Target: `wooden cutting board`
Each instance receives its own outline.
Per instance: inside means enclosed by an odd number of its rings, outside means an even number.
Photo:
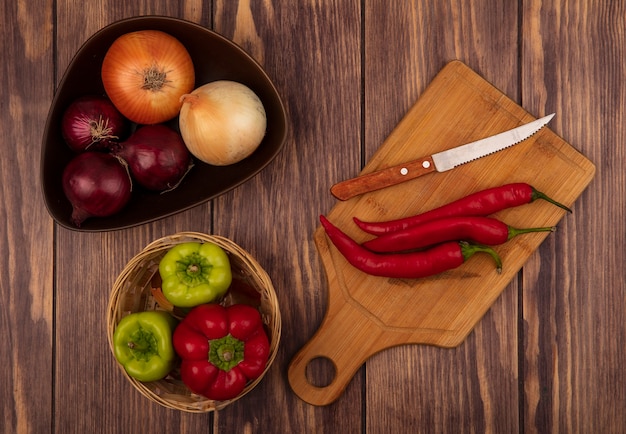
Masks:
[[[288,379],[293,390],[302,400],[315,405],[326,405],[337,399],[360,367],[369,357],[389,347],[405,344],[426,344],[452,348],[460,344],[546,237],[550,233],[536,233],[521,235],[496,248],[503,261],[502,273],[498,274],[489,255],[475,255],[459,268],[430,278],[407,280],[369,276],[352,267],[333,246],[320,226],[313,236],[328,278],[328,305],[326,314],[318,331],[293,358],[288,369]],[[337,203],[327,215],[330,221],[360,243],[372,238],[353,223],[353,215],[368,221],[390,220],[429,210],[476,191],[513,182],[526,182],[558,201],[571,206],[593,178],[596,166],[548,128],[544,128],[523,143],[443,173],[434,173],[391,187]],[[421,157],[498,133],[536,119],[461,62],[454,61],[445,66],[367,164],[362,174]],[[556,225],[567,213],[543,200],[501,212],[494,216],[517,228]],[[335,376],[330,384],[321,386],[311,385],[306,376],[307,365],[316,358],[328,358],[335,366]],[[559,261],[559,251],[553,260]],[[552,122],[558,122],[558,114]]]

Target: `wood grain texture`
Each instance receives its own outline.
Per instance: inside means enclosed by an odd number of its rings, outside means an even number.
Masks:
[[[388,350],[375,356],[367,362],[367,424],[369,433],[384,432],[389,425],[411,428],[414,432],[518,432],[517,345],[518,284],[514,280],[474,329],[463,344],[457,348],[444,350],[433,347],[415,345]],[[461,60],[488,80],[509,97],[517,101],[519,89],[516,77],[518,73],[518,12],[516,3],[491,1],[482,4],[479,12],[468,2],[398,2],[370,1],[365,16],[365,67],[366,103],[364,109],[366,159],[373,154],[443,66],[453,59]],[[404,392],[389,394],[388,390]]]
[[[500,273],[496,272],[492,259],[485,255],[470,258],[462,266],[435,276],[419,279],[392,279],[367,275],[349,264],[326,238],[322,229],[317,229],[315,239],[329,282],[328,311],[318,332],[296,356],[288,371],[289,381],[298,396],[315,405],[326,405],[334,401],[362,363],[377,352],[401,344],[414,343],[453,347],[461,343],[546,237],[547,233],[522,236],[496,247],[504,265]],[[593,178],[596,169],[591,162],[548,129],[544,129],[522,143],[485,158],[458,167],[451,171],[417,179],[337,203],[327,215],[330,221],[359,243],[372,237],[354,226],[353,216],[365,221],[377,221],[418,214],[455,200],[472,192],[513,182],[526,182],[567,204],[573,203]],[[460,61],[452,61],[443,68],[373,156],[362,172],[364,177],[405,160],[412,160],[420,155],[430,155],[455,145],[469,142],[529,121],[527,112]],[[556,226],[566,212],[544,200],[533,204],[499,212],[498,217],[514,227]],[[324,388],[314,387],[305,379],[304,371],[308,361],[321,356],[331,359],[336,369],[336,379]],[[459,110],[459,101],[463,101],[463,109]],[[560,190],[557,185],[568,185]]]
[[[360,65],[361,10],[359,0],[336,2],[223,2],[216,6],[216,29],[245,48],[262,63],[283,97],[291,123],[287,145],[269,168],[241,187],[215,201],[216,215],[215,231],[233,239],[257,257],[270,273],[276,289],[286,330],[271,375],[260,384],[258,392],[244,397],[240,404],[219,413],[217,432],[307,432],[332,431],[346,433],[362,433],[361,394],[362,385],[358,377],[346,393],[346,400],[333,408],[322,409],[313,407],[295,397],[286,380],[287,365],[295,353],[315,332],[324,314],[327,300],[326,290],[320,277],[323,273],[311,235],[318,222],[318,215],[335,203],[328,191],[345,170],[357,170],[359,162],[361,86]],[[329,376],[328,367],[320,366],[310,375],[322,379]],[[258,406],[273,409],[268,412],[251,411]]]
[[[0,431],[8,433],[83,432],[122,433],[154,432],[245,433],[269,432],[378,433],[394,432],[483,433],[621,433],[626,425],[626,356],[624,219],[626,215],[624,110],[626,95],[624,84],[624,2],[535,0],[473,2],[468,0],[418,1],[348,0],[344,1],[158,0],[91,2],[17,0],[0,3],[1,92],[0,189],[2,195],[0,237],[5,253],[0,260],[0,331],[2,338],[0,386]],[[322,408],[306,404],[289,389],[286,365],[320,326],[328,301],[324,272],[312,239],[320,213],[327,213],[337,202],[328,192],[333,183],[357,175],[443,66],[458,58],[534,115],[558,112],[550,128],[597,164],[597,176],[553,235],[538,250],[461,345],[450,350],[413,344],[384,351],[369,360],[336,403]],[[133,229],[97,234],[76,233],[56,226],[45,210],[39,187],[39,149],[48,108],[63,71],[86,38],[114,20],[148,13],[182,17],[216,30],[239,43],[263,64],[284,98],[290,117],[289,141],[281,154],[259,176],[216,200],[180,214]],[[277,360],[257,389],[215,415],[190,415],[164,409],[143,397],[125,381],[107,348],[104,316],[111,286],[126,262],[150,241],[184,229],[228,236],[251,252],[273,278],[283,315],[283,339]],[[315,381],[326,381],[332,369],[322,363],[309,373]]]
[[[51,98],[54,63],[52,52],[51,2],[4,2],[0,7],[0,49],[5,59],[0,66],[0,124],[3,130],[0,148],[0,240],[3,250],[0,261],[0,332],[2,336],[0,389],[0,432],[47,432],[53,420],[51,388],[53,383],[53,341],[54,327],[53,304],[53,257],[49,248],[54,244],[53,227],[42,200],[39,184],[39,145],[47,110],[46,103]]]
[[[596,163],[598,170],[593,182],[574,207],[574,212],[559,229],[558,235],[540,249],[540,253],[525,270],[522,312],[524,330],[522,378],[524,386],[523,427],[527,432],[621,433],[626,425],[624,409],[626,394],[626,377],[622,368],[626,362],[624,347],[626,334],[625,309],[625,233],[623,229],[626,207],[624,187],[625,137],[623,128],[626,93],[623,83],[625,43],[624,39],[626,10],[622,2],[600,2],[592,7],[583,0],[565,3],[526,1],[523,10],[523,58],[528,67],[522,69],[522,99],[531,110],[559,113],[559,119],[553,128]]]

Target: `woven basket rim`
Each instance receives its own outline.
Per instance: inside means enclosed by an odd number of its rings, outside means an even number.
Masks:
[[[125,301],[126,288],[130,287],[135,291],[138,287],[133,281],[147,274],[144,267],[146,263],[154,262],[174,245],[191,241],[216,243],[226,251],[231,259],[231,266],[235,263],[239,272],[248,273],[256,289],[261,295],[261,303],[260,310],[269,334],[270,344],[270,351],[265,370],[259,377],[247,384],[242,393],[233,399],[224,401],[215,401],[192,393],[182,386],[185,394],[172,392],[169,379],[148,383],[138,381],[128,375],[121,364],[114,359],[119,369],[131,384],[145,397],[165,407],[192,413],[203,413],[221,409],[247,394],[261,381],[272,365],[276,357],[281,336],[282,322],[277,296],[271,279],[265,270],[250,254],[229,238],[218,235],[210,235],[198,232],[183,231],[163,237],[151,242],[129,260],[114,282],[107,307],[107,338],[111,354],[114,350],[112,339],[115,328],[124,314],[121,304]],[[138,294],[145,292],[143,287]]]

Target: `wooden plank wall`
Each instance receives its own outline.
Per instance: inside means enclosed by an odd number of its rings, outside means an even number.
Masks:
[[[340,432],[344,433],[423,432],[516,432],[619,433],[626,424],[626,384],[624,269],[625,221],[624,89],[625,7],[624,2],[574,0],[464,1],[458,0],[393,2],[377,0],[314,1],[194,0],[171,2],[163,0],[90,2],[17,0],[0,4],[1,89],[0,94],[0,191],[2,195],[0,241],[5,248],[0,257],[0,330],[4,343],[0,356],[0,414],[6,433],[79,432]],[[335,182],[356,174],[440,69],[451,59],[462,60],[533,114],[559,113],[550,127],[598,165],[597,176],[554,235],[546,241],[462,345],[450,350],[415,345],[392,349],[372,357],[333,406],[317,408],[300,401],[290,390],[285,375],[289,360],[316,330],[325,312],[325,282],[312,238],[319,216],[335,204],[327,189]],[[209,203],[143,227],[100,234],[81,234],[55,226],[46,211],[39,186],[39,149],[48,107],[65,68],[84,40],[102,27],[121,18],[148,14],[168,15],[187,19],[216,30],[240,44],[263,64],[284,98],[291,122],[287,145],[277,159],[252,181]],[[222,412],[203,415],[182,414],[149,402],[122,379],[107,346],[104,316],[112,283],[127,261],[152,240],[184,229],[225,235],[249,250],[273,276],[283,316],[283,338],[276,362],[258,389]],[[328,376],[328,369],[322,365],[313,376]]]

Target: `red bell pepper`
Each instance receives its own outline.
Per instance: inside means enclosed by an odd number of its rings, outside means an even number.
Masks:
[[[192,309],[176,328],[173,335],[173,342],[175,350],[181,359],[181,379],[192,392],[214,400],[226,400],[234,398],[242,392],[249,380],[257,379],[264,371],[269,355],[269,342],[259,311],[251,306],[240,304],[224,307],[218,304],[203,304]]]

